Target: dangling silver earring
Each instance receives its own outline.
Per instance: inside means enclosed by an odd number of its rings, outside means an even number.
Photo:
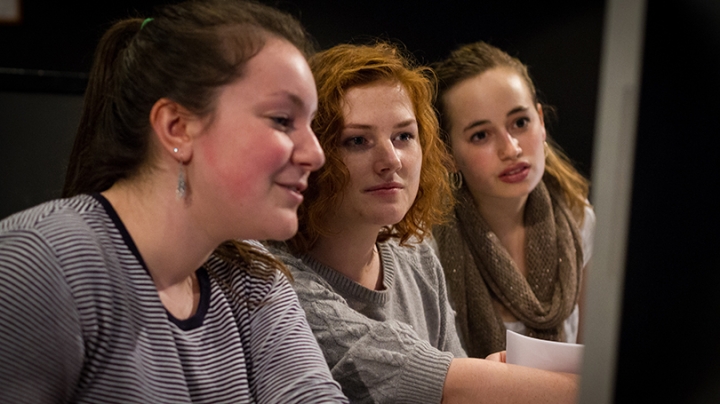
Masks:
[[[463,177],[461,172],[459,171],[455,171],[457,172],[453,172],[449,173],[451,187],[455,190],[457,190],[461,188],[463,184]]]
[[[179,201],[185,198],[187,193],[187,184],[184,171],[184,166],[182,162],[178,163],[180,164],[179,171],[178,180],[176,192],[176,196]]]
[[[176,192],[176,199],[181,200],[185,198],[187,193],[187,184],[184,169],[184,164],[180,159],[179,164],[179,171]],[[173,151],[174,153],[178,153],[178,148],[174,148]]]

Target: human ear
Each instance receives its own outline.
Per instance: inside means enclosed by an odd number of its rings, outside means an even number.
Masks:
[[[179,163],[187,163],[192,159],[193,141],[197,135],[200,127],[200,119],[184,107],[176,102],[166,98],[160,98],[153,106],[150,113],[150,123],[156,137],[163,151],[171,154]]]

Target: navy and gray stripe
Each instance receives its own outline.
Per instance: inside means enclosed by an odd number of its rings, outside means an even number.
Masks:
[[[197,272],[201,283],[201,306],[193,318],[179,321],[171,317],[160,302],[156,289],[132,240],[110,205],[100,196],[83,195],[68,199],[52,201],[0,221],[0,402],[208,403],[229,402],[237,403],[346,402],[337,384],[332,378],[290,285],[280,273],[265,280],[213,257]]]

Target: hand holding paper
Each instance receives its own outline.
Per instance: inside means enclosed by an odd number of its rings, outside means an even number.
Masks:
[[[509,330],[507,330],[506,338],[507,342],[506,347],[506,363],[513,364],[553,371],[579,374],[581,370],[582,360],[584,345],[543,340],[525,336]]]

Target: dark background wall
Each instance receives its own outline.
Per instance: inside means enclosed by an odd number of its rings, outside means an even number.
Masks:
[[[602,0],[529,2],[481,1],[453,1],[441,2],[371,0],[359,2],[287,0],[283,1],[265,1],[297,16],[323,49],[342,42],[364,42],[375,36],[403,43],[423,64],[438,60],[458,45],[482,39],[502,48],[527,63],[543,100],[557,108],[558,120],[550,125],[550,132],[586,175],[591,175],[592,135],[593,131],[604,4]],[[76,122],[80,113],[66,109],[80,104],[84,80],[67,73],[88,73],[95,45],[111,21],[129,16],[149,16],[155,6],[170,1],[109,0],[87,3],[81,7],[71,2],[23,0],[23,22],[18,25],[0,25],[0,95],[0,153],[0,217],[56,196],[61,186],[61,180],[74,131],[72,123],[58,126],[53,123],[58,120]],[[33,98],[45,93],[53,93],[58,106],[35,106],[13,101],[15,94]],[[53,153],[40,153],[28,144],[53,145]],[[31,128],[22,123],[46,122],[45,128]],[[36,70],[44,70],[44,76],[38,78]],[[7,68],[26,70],[21,73]]]

